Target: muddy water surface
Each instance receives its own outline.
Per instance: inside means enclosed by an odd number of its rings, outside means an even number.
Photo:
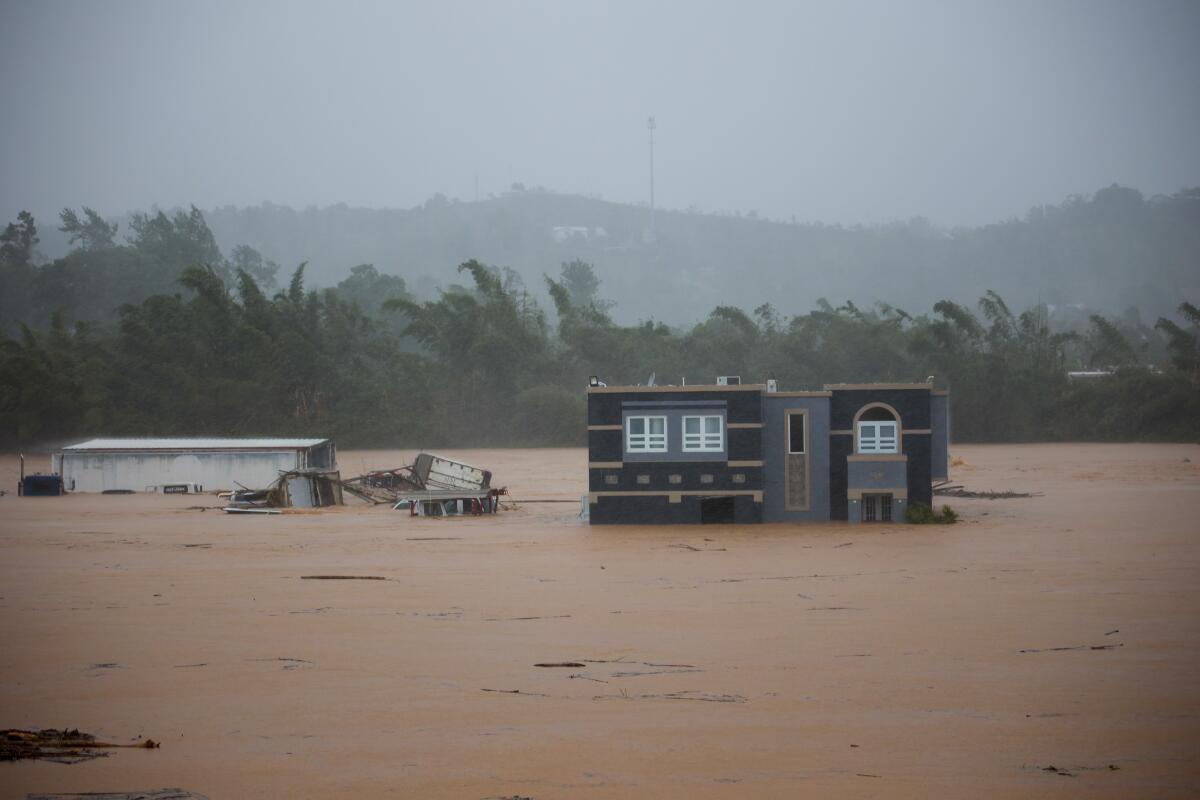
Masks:
[[[212,497],[110,496],[15,498],[16,459],[0,462],[0,615],[0,727],[77,727],[116,742],[148,737],[164,742],[160,751],[124,750],[85,764],[0,763],[0,794],[184,787],[214,797],[624,798],[867,797],[1195,797],[1200,787],[1200,445],[1028,445],[954,448],[953,478],[973,488],[1037,491],[1031,500],[949,500],[964,518],[955,526],[596,527],[579,522],[578,499],[586,485],[586,453],[580,450],[450,451],[444,453],[491,469],[517,505],[493,518],[425,519],[366,505],[270,517],[224,516]],[[343,474],[409,462],[413,452],[340,453]],[[309,575],[371,576],[386,580],[304,580]]]

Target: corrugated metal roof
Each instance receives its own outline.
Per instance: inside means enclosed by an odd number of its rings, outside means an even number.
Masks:
[[[134,451],[157,450],[234,450],[293,449],[306,448],[325,443],[328,439],[310,438],[117,438],[99,438],[67,446],[62,449],[71,451],[86,450],[127,450]]]

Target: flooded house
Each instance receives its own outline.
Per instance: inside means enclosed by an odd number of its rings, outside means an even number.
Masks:
[[[66,446],[52,455],[53,472],[61,476],[66,490],[81,492],[143,491],[157,487],[184,487],[188,490],[209,491],[267,487],[276,482],[282,473],[310,470],[336,471],[336,449],[332,440],[320,438],[101,438]]]
[[[606,386],[593,377],[587,396],[589,460],[588,514],[591,524],[650,524],[795,522],[842,520],[855,523],[902,521],[909,503],[932,504],[932,482],[948,478],[949,394],[926,383],[831,384],[818,391],[778,391],[775,383],[745,384],[728,376],[714,385],[656,386]]]

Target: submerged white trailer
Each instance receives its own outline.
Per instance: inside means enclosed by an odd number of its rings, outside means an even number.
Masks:
[[[270,438],[239,439],[227,438],[191,438],[149,439],[129,438],[125,439],[95,439],[65,447],[52,455],[53,470],[62,476],[65,490],[78,492],[139,491],[166,484],[194,484],[206,491],[230,490],[243,487],[253,489],[266,488],[278,479],[280,472],[307,469],[336,470],[336,448],[330,439]]]

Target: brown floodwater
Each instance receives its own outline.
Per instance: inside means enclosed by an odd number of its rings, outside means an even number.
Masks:
[[[225,516],[213,497],[135,495],[17,498],[15,456],[0,457],[0,726],[77,727],[111,741],[161,740],[159,750],[121,750],[83,764],[0,763],[0,795],[183,787],[216,798],[259,797],[581,798],[1008,797],[1196,797],[1200,781],[1200,445],[953,446],[953,478],[971,488],[1039,492],[1033,499],[947,500],[964,518],[954,526],[848,525],[589,527],[577,517],[587,478],[583,450],[482,450],[443,453],[488,468],[511,490],[515,508],[490,518],[425,519],[366,505],[275,516]],[[342,474],[409,462],[413,452],[341,452]],[[377,576],[387,580],[303,580],[306,575]]]

